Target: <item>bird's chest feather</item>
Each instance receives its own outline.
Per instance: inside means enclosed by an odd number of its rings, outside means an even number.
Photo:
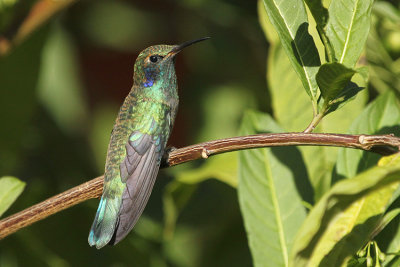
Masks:
[[[130,139],[134,139],[136,135],[132,133],[146,134],[151,136],[155,144],[164,146],[170,134],[174,120],[176,111],[176,107],[172,107],[167,103],[154,102],[149,99],[142,98],[141,100],[131,99],[125,100],[124,104],[121,108],[112,132],[107,154],[106,167],[106,171],[113,166],[118,166],[126,156],[126,145]],[[164,149],[164,147],[159,149]]]

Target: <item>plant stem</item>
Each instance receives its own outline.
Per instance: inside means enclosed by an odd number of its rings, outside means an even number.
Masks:
[[[303,132],[304,133],[311,133],[316,127],[322,119],[324,117],[324,113],[322,112],[320,113],[319,113],[315,116],[314,117],[310,123],[307,127]]]
[[[397,152],[400,146],[400,138],[392,135],[354,135],[334,134],[312,133],[278,133],[274,134],[263,134],[235,137],[211,141],[193,145],[171,151],[166,157],[162,165],[166,167],[172,166],[202,158],[206,159],[210,156],[222,153],[246,149],[277,146],[317,145],[318,146],[331,146],[352,148],[370,151],[384,155],[392,154]],[[100,176],[30,207],[20,212],[10,216],[0,221],[0,239],[1,239],[35,222],[89,199],[101,197],[103,187],[103,176]]]
[[[51,1],[41,0],[34,3],[30,11],[26,16],[16,16],[17,20],[7,29],[0,34],[0,58],[6,55],[17,45],[25,40],[29,36],[38,29],[55,15],[63,10],[64,10],[77,1],[78,0]],[[8,34],[3,34],[5,32]]]

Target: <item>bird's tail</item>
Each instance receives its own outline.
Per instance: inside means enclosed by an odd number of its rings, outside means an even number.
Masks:
[[[96,246],[97,250],[108,244],[112,238],[114,234],[118,218],[118,210],[115,208],[120,206],[119,199],[117,198],[108,198],[103,195],[100,201],[96,215],[89,234],[88,241],[90,246]]]

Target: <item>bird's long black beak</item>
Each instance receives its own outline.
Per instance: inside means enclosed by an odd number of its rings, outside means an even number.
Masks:
[[[185,42],[179,45],[174,46],[170,52],[169,51],[168,56],[174,56],[179,53],[182,49],[198,42],[200,42],[211,38],[209,37],[205,37],[201,38]]]

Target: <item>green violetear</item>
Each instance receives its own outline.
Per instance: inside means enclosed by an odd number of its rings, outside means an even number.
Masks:
[[[88,239],[90,245],[100,248],[108,244],[114,245],[120,241],[130,232],[142,213],[151,193],[160,165],[167,141],[172,129],[178,106],[177,84],[174,63],[175,56],[184,48],[194,43],[208,39],[208,37],[183,43],[179,45],[160,45],[152,46],[142,51],[137,58],[134,66],[133,85],[120,110],[113,129],[108,149],[105,169],[103,194]]]

